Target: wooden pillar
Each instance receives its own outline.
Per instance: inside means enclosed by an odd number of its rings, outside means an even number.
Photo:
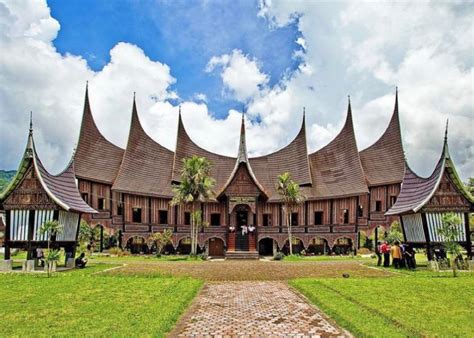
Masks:
[[[5,260],[9,260],[10,258],[10,247],[9,243],[10,239],[11,219],[11,210],[7,210],[6,213],[6,225],[5,232],[4,251],[4,258]]]
[[[466,243],[466,249],[469,259],[472,259],[472,244],[471,240],[470,225],[469,214],[467,211],[465,214],[464,212],[465,223]]]
[[[374,232],[375,236],[374,234],[374,239],[375,243],[374,244],[374,248],[377,248],[378,244],[378,226],[376,226]]]
[[[425,236],[426,246],[426,250],[428,261],[432,261],[433,259],[431,249],[431,244],[428,227],[426,216],[426,214],[425,213],[421,213],[422,219],[422,223]]]
[[[100,242],[99,251],[102,252],[103,252],[103,242],[104,238],[103,233],[104,233],[104,229],[103,225],[100,225]]]

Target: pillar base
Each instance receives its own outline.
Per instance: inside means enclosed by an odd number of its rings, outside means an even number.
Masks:
[[[7,259],[5,260],[0,260],[0,271],[12,271],[13,264],[13,260],[11,259]]]

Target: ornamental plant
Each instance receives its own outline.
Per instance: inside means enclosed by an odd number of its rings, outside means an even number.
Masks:
[[[452,268],[453,273],[453,277],[457,277],[457,272],[456,259],[462,252],[462,248],[459,244],[458,241],[461,235],[461,231],[462,221],[460,217],[453,213],[447,213],[442,216],[442,225],[437,231],[438,235],[443,239],[443,245],[450,256],[450,264]]]
[[[50,250],[51,243],[57,238],[55,237],[59,234],[63,232],[63,228],[57,220],[50,220],[43,223],[39,230],[40,234],[47,234],[47,241],[48,253],[45,258],[47,270],[48,277],[50,277],[53,267],[59,259],[59,250]]]

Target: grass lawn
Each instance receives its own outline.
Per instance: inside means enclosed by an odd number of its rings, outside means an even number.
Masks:
[[[136,276],[111,276],[105,273],[101,275],[101,271],[113,265],[97,264],[84,269],[55,274],[50,278],[43,274],[30,274],[4,273],[0,274],[0,311],[2,315],[1,336],[51,335],[122,336],[163,336],[172,329],[179,316],[186,308],[202,286],[202,281],[196,279],[155,276],[151,278]]]
[[[371,261],[376,262],[376,258],[357,256],[351,256],[347,255],[343,256],[330,256],[326,255],[314,256],[308,256],[292,255],[290,256],[285,256],[283,260],[284,261],[288,262],[303,261]]]
[[[470,273],[464,273],[458,278],[452,278],[448,273],[442,277],[430,275],[425,271],[422,275],[417,276],[413,274],[390,278],[373,278],[369,279],[361,278],[335,279],[298,279],[290,281],[290,284],[300,291],[340,325],[344,327],[357,336],[452,336],[465,337],[472,336],[474,329],[474,276]]]

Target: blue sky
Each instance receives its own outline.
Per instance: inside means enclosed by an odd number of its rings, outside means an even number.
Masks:
[[[329,143],[338,133],[346,117],[347,95],[351,96],[355,132],[359,150],[374,143],[384,131],[393,111],[395,86],[399,87],[399,104],[404,149],[411,167],[421,175],[430,175],[440,154],[446,119],[450,121],[450,150],[463,179],[474,175],[474,147],[472,133],[474,129],[474,88],[472,84],[474,37],[474,4],[443,2],[385,2],[281,0],[204,1],[138,1],[46,0],[30,1],[0,0],[0,168],[15,169],[23,152],[30,110],[34,111],[35,137],[38,151],[48,169],[57,173],[68,162],[78,138],[83,105],[85,84],[88,80],[93,114],[98,127],[107,139],[124,148],[128,137],[133,92],[136,92],[140,120],[146,132],[155,140],[172,151],[175,147],[178,110],[181,104],[184,124],[193,140],[202,147],[221,154],[235,156],[238,140],[241,110],[245,109],[247,120],[247,144],[251,156],[267,154],[285,146],[294,138],[300,128],[303,106],[306,110],[308,149],[313,152]]]
[[[292,57],[294,51],[303,49],[295,41],[302,34],[298,31],[296,22],[280,28],[271,28],[265,18],[256,16],[259,10],[258,2],[246,0],[234,1],[210,1],[206,2],[192,1],[100,1],[84,0],[86,1],[48,1],[52,16],[61,23],[61,29],[53,44],[61,54],[69,53],[83,56],[93,70],[100,71],[110,60],[110,51],[118,42],[125,41],[140,46],[151,60],[158,60],[170,66],[172,76],[178,79],[173,88],[177,90],[182,99],[190,99],[198,91],[207,95],[209,108],[216,117],[222,118],[227,116],[229,108],[242,109],[242,105],[230,97],[221,95],[222,87],[221,79],[218,75],[205,72],[206,66],[212,56],[224,54],[239,48],[243,53],[251,55],[260,61],[262,71],[269,75],[271,87],[278,82],[284,74],[292,73],[301,61]],[[237,15],[244,12],[248,15]]]

